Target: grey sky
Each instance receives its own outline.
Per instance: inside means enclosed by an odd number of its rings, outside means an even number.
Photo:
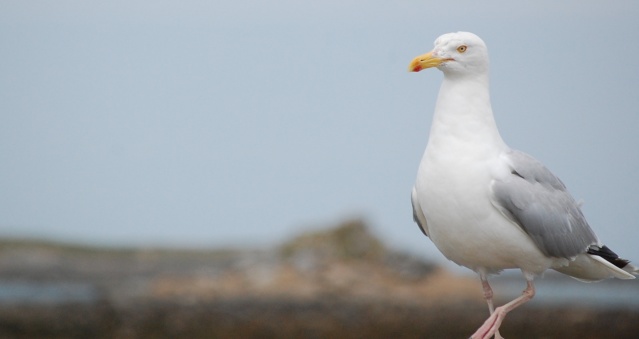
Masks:
[[[594,1],[538,1],[525,4],[465,1],[434,3],[423,1],[328,1],[306,2],[286,1],[112,1],[102,4],[77,1],[0,2],[0,234],[40,237],[105,244],[202,246],[269,245],[300,232],[354,216],[364,216],[390,244],[442,258],[412,222],[409,195],[426,141],[441,75],[436,69],[412,75],[406,71],[410,59],[431,49],[433,40],[442,33],[465,30],[479,34],[488,44],[491,57],[493,108],[504,139],[512,146],[534,155],[562,178],[576,198],[584,200],[584,211],[596,233],[614,250],[639,263],[639,178],[639,111],[639,4],[631,0],[605,4]]]

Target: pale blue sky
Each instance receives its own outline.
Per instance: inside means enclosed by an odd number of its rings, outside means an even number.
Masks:
[[[363,216],[389,244],[442,259],[430,241],[423,237],[412,221],[409,194],[427,138],[431,116],[442,75],[436,69],[414,74],[405,71],[411,58],[430,50],[437,35],[463,29],[480,35],[488,44],[491,56],[493,108],[504,139],[514,147],[532,154],[562,178],[577,199],[584,199],[584,212],[601,238],[620,254],[639,263],[639,150],[639,2],[620,1],[604,4],[597,1],[538,1],[524,4],[492,1],[292,1],[111,1],[104,3],[77,1],[1,1],[0,11],[0,234],[114,245],[225,246],[237,245],[269,246],[305,230],[324,227],[348,217]]]

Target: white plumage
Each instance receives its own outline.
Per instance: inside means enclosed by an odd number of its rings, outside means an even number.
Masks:
[[[479,274],[491,315],[472,338],[501,338],[498,330],[505,314],[534,297],[533,278],[548,269],[553,269],[581,280],[594,281],[613,277],[631,280],[638,270],[601,243],[586,221],[577,204],[561,181],[539,162],[525,153],[510,149],[502,139],[495,123],[490,102],[489,85],[489,63],[487,49],[483,41],[473,33],[459,32],[442,35],[436,41],[433,51],[414,59],[408,69],[415,72],[435,66],[445,74],[438,97],[427,146],[419,167],[417,178],[411,195],[415,220],[423,231],[449,260],[473,270]],[[486,276],[511,268],[520,268],[529,284],[522,296],[501,307],[493,309],[492,292]]]

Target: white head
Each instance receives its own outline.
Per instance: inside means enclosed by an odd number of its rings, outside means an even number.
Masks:
[[[436,67],[448,75],[458,74],[457,75],[485,74],[488,72],[489,62],[487,47],[481,38],[472,33],[466,32],[457,32],[442,35],[435,40],[434,45],[434,49],[430,52],[413,59],[409,67],[409,71],[418,72],[427,68]]]

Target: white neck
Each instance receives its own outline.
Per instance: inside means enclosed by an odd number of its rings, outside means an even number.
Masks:
[[[429,143],[440,144],[453,143],[457,145],[468,143],[470,147],[492,146],[491,148],[501,148],[506,146],[499,134],[494,118],[490,102],[489,83],[489,78],[487,74],[462,75],[446,73],[438,97],[430,133]]]

